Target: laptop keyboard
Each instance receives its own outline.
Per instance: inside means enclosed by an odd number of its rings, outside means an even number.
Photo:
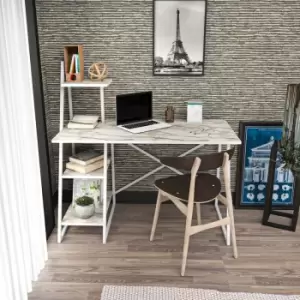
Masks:
[[[124,128],[131,129],[147,126],[151,125],[158,124],[158,122],[151,120],[149,121],[141,122],[133,124],[123,125]]]

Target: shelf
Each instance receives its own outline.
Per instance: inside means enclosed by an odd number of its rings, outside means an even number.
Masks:
[[[98,81],[87,79],[82,80],[84,81],[76,82],[64,82],[60,85],[63,87],[94,87],[103,88],[107,87],[111,84],[112,80],[113,79],[105,79],[102,81]]]
[[[88,179],[100,179],[104,178],[105,174],[107,174],[107,172],[104,172],[104,168],[100,168],[100,169],[94,171],[86,174],[84,174],[74,171],[67,169],[64,172],[62,176],[62,178],[67,179],[81,178]],[[110,159],[108,159],[107,169],[109,167],[110,163]]]
[[[73,212],[73,208],[71,203],[64,217],[63,216],[62,225],[73,226],[103,226],[103,212],[95,213],[91,218],[87,219],[83,219],[76,217],[74,213]],[[107,192],[107,211],[109,208],[110,204],[112,200],[112,192]]]

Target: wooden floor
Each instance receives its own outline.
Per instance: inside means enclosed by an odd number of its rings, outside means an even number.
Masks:
[[[46,267],[41,273],[28,299],[33,300],[39,299],[44,300],[99,300],[102,287],[107,284],[122,285],[170,286],[215,289],[223,291],[236,291],[287,294],[300,294],[300,231],[293,233],[263,226],[260,224],[262,211],[235,210],[236,227],[239,256],[236,260],[232,258],[232,248],[226,246],[220,229],[213,229],[199,234],[192,237],[188,257],[186,277],[180,277],[180,269],[184,230],[184,218],[176,208],[169,204],[163,205],[158,225],[156,239],[153,243],[149,242],[149,236],[154,209],[154,205],[120,204],[117,207],[107,245],[102,245],[102,240],[100,228],[70,228],[62,244],[57,244],[55,232],[50,238],[48,243],[49,257]],[[202,207],[203,222],[216,219],[216,215],[212,205]]]

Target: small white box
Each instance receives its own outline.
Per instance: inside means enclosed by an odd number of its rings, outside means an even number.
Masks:
[[[203,112],[202,106],[203,106],[202,102],[195,100],[196,101],[190,100],[192,101],[186,101],[187,103],[187,122],[196,123],[202,123],[202,110]]]

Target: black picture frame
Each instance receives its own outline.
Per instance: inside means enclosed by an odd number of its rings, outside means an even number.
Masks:
[[[264,210],[264,204],[258,205],[249,205],[241,204],[242,192],[242,186],[244,175],[245,148],[246,147],[245,142],[245,129],[251,126],[264,127],[262,126],[269,127],[282,127],[284,122],[278,121],[240,121],[239,126],[239,136],[242,142],[242,144],[239,150],[237,163],[236,182],[235,204],[235,208],[240,209],[255,209]],[[287,210],[293,208],[293,204],[289,204],[287,205],[277,205],[273,207],[279,210]]]
[[[204,76],[205,72],[205,53],[206,37],[207,15],[207,0],[178,0],[181,2],[203,2],[205,6],[204,26],[203,41],[203,53],[202,70],[201,74],[196,74],[192,72],[188,72],[191,74],[183,73],[159,73],[155,72],[155,45],[156,35],[155,37],[156,11],[156,3],[159,2],[175,2],[175,0],[153,0],[153,39],[152,66],[153,76],[167,77],[171,76],[171,77],[175,76],[188,77],[200,77]],[[170,45],[171,49],[172,45]]]

